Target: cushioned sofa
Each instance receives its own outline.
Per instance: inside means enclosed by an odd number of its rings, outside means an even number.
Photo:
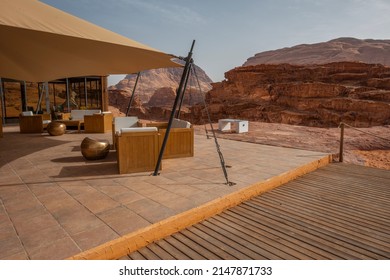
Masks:
[[[190,157],[194,156],[194,130],[192,126],[188,121],[177,119],[173,119],[171,128],[167,143],[165,149],[163,159],[175,158],[186,157]],[[155,123],[147,123],[146,126],[154,126],[158,128],[159,136],[159,150],[162,146],[163,142],[168,125],[168,122],[163,122]]]

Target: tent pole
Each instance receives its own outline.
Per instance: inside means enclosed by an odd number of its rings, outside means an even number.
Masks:
[[[24,81],[20,81],[21,95],[21,102],[22,111],[27,111],[27,101],[26,86],[26,82]]]
[[[41,105],[43,94],[43,92],[44,88],[42,84],[38,84],[38,91],[39,97],[37,105],[36,112],[34,113],[38,114],[38,113],[41,109]]]
[[[137,77],[133,88],[131,97],[126,111],[126,116],[128,116],[129,112],[133,102],[134,98],[135,92],[138,82],[141,72],[138,72],[137,75]]]
[[[191,69],[193,66],[192,61],[189,66],[189,68],[185,81],[184,87],[182,91],[181,96],[180,103],[178,109],[176,113],[176,118],[180,119],[180,113],[182,105],[184,99],[185,93],[187,86],[187,85],[191,71]]]
[[[175,114],[177,106],[179,102],[180,97],[180,93],[181,93],[184,85],[186,76],[189,71],[191,62],[192,62],[192,55],[193,47],[194,49],[195,40],[193,40],[191,48],[186,59],[186,62],[181,79],[177,92],[175,100],[171,113],[170,117],[163,141],[160,151],[157,163],[156,164],[153,176],[157,176],[159,174],[158,172],[160,168],[165,149],[168,139]]]
[[[70,113],[71,109],[70,111],[70,99],[69,84],[69,80],[70,79],[66,78],[66,96],[67,100],[66,98],[67,102],[67,113]]]
[[[3,90],[3,82],[0,76],[0,96],[1,110],[2,110],[1,114],[2,118],[1,121],[4,125],[5,123],[5,112],[6,114],[5,107],[5,102]]]
[[[85,105],[86,109],[88,109],[88,105],[87,94],[87,79],[88,78],[84,77],[84,85],[85,101]]]
[[[49,86],[48,82],[44,82],[45,94],[46,111],[48,113],[50,113],[51,112],[50,105],[49,88]]]

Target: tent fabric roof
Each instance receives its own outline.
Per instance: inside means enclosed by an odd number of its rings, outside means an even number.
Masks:
[[[31,81],[46,81],[73,76],[121,74],[135,73],[142,70],[169,67],[176,67],[180,66],[172,61],[173,56],[150,47],[93,24],[38,1],[32,0],[0,0],[0,77]]]

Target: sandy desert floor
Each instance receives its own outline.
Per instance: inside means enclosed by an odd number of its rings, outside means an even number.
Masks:
[[[340,128],[320,128],[260,122],[249,122],[249,132],[240,134],[232,133],[221,133],[218,129],[218,124],[213,124],[214,130],[218,137],[223,138],[277,146],[303,149],[307,150],[325,152],[333,154],[335,160],[338,160],[339,147],[340,141]],[[390,170],[390,126],[379,126],[375,127],[354,129],[349,127],[345,127],[344,142],[344,162],[352,163],[386,169]],[[194,128],[200,133],[205,133],[205,126],[198,125]],[[211,135],[210,126],[207,124],[208,134]]]

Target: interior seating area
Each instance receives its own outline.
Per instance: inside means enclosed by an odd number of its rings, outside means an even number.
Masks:
[[[47,126],[51,121],[51,115],[49,114],[35,114],[34,115],[32,111],[23,111],[19,116],[19,121],[20,133],[42,133]]]

